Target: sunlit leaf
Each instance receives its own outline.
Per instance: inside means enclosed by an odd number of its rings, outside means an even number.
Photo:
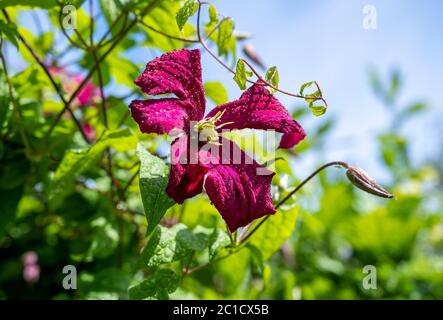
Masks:
[[[223,295],[226,296],[232,294],[238,290],[242,283],[245,283],[245,276],[248,272],[250,266],[251,260],[251,254],[249,250],[243,249],[236,253],[231,255],[227,258],[220,261],[216,264],[216,273],[215,273],[220,280],[223,284]]]
[[[239,59],[237,63],[236,68],[235,74],[233,78],[238,85],[240,89],[245,90],[246,88],[246,82],[248,77],[252,76],[252,72],[246,70],[245,62],[244,64],[243,60]]]
[[[176,21],[178,26],[181,31],[188,20],[192,15],[194,15],[197,10],[198,6],[197,2],[194,0],[189,0],[184,3],[184,4],[179,10],[176,15]]]
[[[111,32],[114,35],[118,34],[121,30],[124,25],[124,19],[120,17],[124,8],[131,1],[127,0],[100,0],[100,4],[104,15],[108,25],[109,26],[113,25]]]
[[[268,69],[265,76],[265,80],[270,83],[275,87],[278,88],[279,82],[279,75],[276,66],[273,66]],[[273,92],[273,94],[276,90],[272,88],[270,88],[271,92]]]
[[[215,104],[219,105],[227,102],[228,100],[228,95],[227,91],[221,82],[215,81],[213,82],[205,82],[204,85],[205,93],[208,98],[212,100]]]
[[[214,5],[210,4],[209,7],[208,11],[209,13],[209,18],[211,23],[217,23],[218,21],[218,16],[217,11]]]
[[[299,93],[303,96],[304,95],[304,91],[307,87],[308,88],[314,84],[314,81],[310,81],[312,82],[308,82],[301,85]]]
[[[324,114],[326,111],[326,107],[322,105],[315,105],[312,103],[309,104],[309,109],[311,110],[312,114],[316,116],[320,116]]]
[[[156,30],[160,30],[172,36],[179,37],[190,37],[194,36],[195,31],[192,25],[188,23],[184,25],[183,29],[181,31],[177,26],[175,13],[179,10],[180,6],[179,2],[169,2],[161,2],[157,7],[153,9],[151,14],[145,16],[143,20],[145,24],[150,26]],[[180,41],[166,37],[151,30],[143,27],[144,32],[146,32],[146,45],[154,48],[158,48],[166,52],[183,48],[183,43]]]
[[[298,208],[294,208],[287,211],[280,210],[274,215],[269,218],[252,236],[250,240],[250,243],[261,250],[263,257],[265,261],[269,259],[283,244],[290,236],[294,230],[298,215]]]
[[[234,29],[234,22],[230,19],[224,19],[220,24],[218,31],[218,35],[217,42],[218,52],[219,56],[223,56],[228,54],[230,49],[229,46],[230,42]]]

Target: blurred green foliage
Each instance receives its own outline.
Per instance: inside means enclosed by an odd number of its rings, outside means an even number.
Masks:
[[[437,168],[430,164],[415,168],[411,159],[408,138],[402,134],[402,126],[428,107],[421,101],[404,106],[397,105],[403,77],[393,71],[386,85],[374,69],[370,73],[371,86],[393,120],[390,127],[376,135],[380,163],[391,176],[386,186],[397,196],[395,200],[376,199],[352,187],[341,171],[330,169],[311,182],[253,235],[245,246],[234,246],[232,237],[241,237],[245,230],[230,235],[216,210],[205,195],[199,195],[180,206],[171,204],[163,195],[167,168],[164,155],[169,145],[164,138],[141,134],[128,115],[127,102],[143,96],[134,89],[133,82],[142,66],[134,65],[125,53],[136,48],[144,48],[158,54],[191,44],[160,34],[155,29],[174,37],[195,38],[196,29],[191,22],[195,9],[193,1],[99,1],[104,25],[112,30],[96,53],[104,58],[92,75],[93,87],[118,85],[119,90],[106,91],[105,102],[97,92],[85,105],[75,99],[71,107],[74,113],[64,113],[51,129],[64,105],[46,75],[17,36],[17,31],[47,65],[66,69],[62,78],[56,71],[53,75],[64,96],[69,98],[76,86],[68,85],[72,72],[89,71],[95,67],[93,51],[71,46],[63,37],[58,20],[61,9],[55,1],[42,0],[31,3],[46,10],[38,12],[51,22],[55,29],[47,32],[8,22],[4,14],[0,18],[4,52],[22,56],[24,67],[12,74],[9,67],[9,82],[2,66],[0,76],[0,298],[19,299],[193,299],[400,299],[443,298],[443,257],[442,193],[435,187],[441,183]],[[275,163],[274,200],[280,199],[304,177],[295,177],[291,165],[299,156],[320,155],[324,144],[334,125],[334,120],[326,117],[318,119],[310,137],[294,150],[279,150],[276,155],[284,159]],[[220,22],[220,28],[209,35],[208,40],[228,59],[236,60],[236,41],[233,21],[219,18],[216,8],[209,5],[206,35]],[[91,36],[87,3],[78,12],[79,30],[68,34],[77,45]],[[204,85],[208,98],[217,103],[227,102],[227,93],[222,84],[212,81]],[[64,265],[74,265],[78,273],[77,290],[65,290],[62,286]],[[17,6],[18,1],[5,1],[0,8],[5,8],[13,22],[23,15],[33,15],[32,8]],[[26,252],[37,253],[40,272],[38,279],[26,280]],[[365,289],[363,267],[374,265],[377,271],[377,289]],[[293,116],[302,123],[308,116],[306,107],[293,109]],[[85,142],[72,117],[77,117],[84,130],[88,130],[91,144]],[[136,17],[144,22],[131,24]]]

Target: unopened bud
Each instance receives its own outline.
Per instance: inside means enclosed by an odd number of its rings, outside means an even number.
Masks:
[[[258,55],[255,49],[252,45],[248,44],[247,44],[243,46],[243,53],[252,61],[261,68],[264,69],[266,69],[266,67],[259,56]]]
[[[374,195],[385,198],[392,198],[395,196],[390,193],[380,186],[376,181],[369,177],[367,173],[363,170],[357,167],[349,166],[346,172],[348,178],[352,184],[362,190]]]

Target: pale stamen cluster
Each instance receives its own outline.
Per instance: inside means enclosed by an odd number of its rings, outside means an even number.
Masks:
[[[225,126],[234,123],[232,122],[227,122],[217,125],[215,123],[219,122],[226,110],[218,112],[212,117],[203,119],[197,123],[193,128],[198,132],[199,136],[199,141],[205,141],[205,142],[217,145],[221,145],[219,142],[219,134],[218,130]]]

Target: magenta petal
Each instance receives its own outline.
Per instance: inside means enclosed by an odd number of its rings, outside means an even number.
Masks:
[[[136,79],[135,83],[142,88],[144,92],[150,95],[173,94],[187,107],[191,120],[202,120],[205,109],[205,100],[204,91],[202,83],[202,75],[200,57],[200,52],[198,49],[194,50],[183,49],[164,54],[160,57],[153,60],[148,63],[143,73]]]
[[[141,131],[145,133],[155,133],[162,134],[170,132],[173,129],[181,129],[185,130],[189,119],[185,108],[179,100],[168,98],[166,99],[137,100],[131,101],[130,108],[132,116],[139,126]]]
[[[183,136],[175,141],[171,146],[171,161],[170,174],[167,188],[166,190],[167,194],[177,202],[181,204],[185,199],[193,197],[202,192],[203,187],[204,177],[208,170],[206,166],[190,162],[189,141],[188,136]],[[197,157],[197,153],[193,156]]]
[[[206,168],[197,164],[193,164],[185,165],[178,164],[174,165],[171,165],[170,171],[170,175],[167,188],[166,190],[167,194],[179,204],[183,203],[185,199],[191,198],[201,193],[203,188],[204,175],[206,174],[207,170]]]
[[[224,139],[223,143],[230,143],[231,149],[230,154],[240,154],[242,159],[241,163],[220,164],[215,165],[207,172],[204,187],[209,197],[226,222],[231,232],[235,231],[239,227],[245,226],[254,220],[268,214],[274,214],[276,210],[274,209],[270,192],[271,181],[274,173],[261,166],[255,161],[248,156],[236,145],[231,141]],[[223,156],[220,156],[220,162],[223,163],[222,161]]]
[[[275,214],[270,193],[271,182],[274,173],[260,165],[240,149],[236,144],[229,140],[221,138],[220,141],[225,148],[214,147],[209,150],[202,148],[197,152],[190,151],[189,136],[183,136],[175,141],[171,147],[171,166],[168,184],[166,191],[169,196],[179,203],[200,193],[204,187],[209,197],[226,222],[230,230],[234,231],[239,227],[245,226],[254,220],[268,214]],[[190,163],[192,157],[196,157],[194,163]]]
[[[227,129],[241,129],[245,128],[269,130],[272,129],[283,134],[280,144],[280,148],[291,148],[304,138],[306,135],[302,127],[294,120],[291,117],[283,105],[262,85],[258,84],[254,84],[241,95],[240,99],[221,105],[213,109],[206,117],[211,117],[220,111],[225,111],[219,123],[233,122],[234,123],[223,126],[222,130]]]

